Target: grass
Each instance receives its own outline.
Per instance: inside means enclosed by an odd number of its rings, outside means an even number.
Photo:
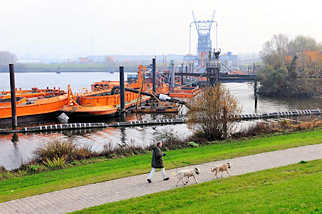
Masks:
[[[122,201],[111,203],[82,210],[74,213],[116,213],[120,214],[125,213],[146,213],[150,214],[155,213],[174,213],[257,213],[322,213],[322,160],[304,163],[300,163],[284,167],[278,168],[232,177],[225,179],[219,179],[209,182],[168,191]]]
[[[36,174],[20,177],[16,177],[0,181],[0,202],[2,202],[25,197],[72,187],[105,181],[145,173],[150,170],[151,154],[140,155],[123,158],[109,160],[99,161],[99,158],[95,163],[57,170],[41,172]],[[167,154],[177,166],[183,166],[224,159],[248,155],[300,146],[321,143],[322,135],[322,129],[310,130],[312,131],[298,132],[284,135],[257,137],[250,139],[231,141],[223,141],[218,144],[212,144],[196,148],[190,148],[168,151]],[[176,167],[165,156],[165,165],[167,169]]]

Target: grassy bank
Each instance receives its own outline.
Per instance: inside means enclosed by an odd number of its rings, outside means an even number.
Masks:
[[[93,183],[140,174],[148,172],[150,168],[151,154],[140,155],[117,159],[99,161],[99,158],[95,163],[57,170],[41,172],[41,173],[20,177],[16,177],[0,181],[0,202],[6,201],[52,191]],[[292,133],[283,135],[273,136],[256,137],[251,139],[228,141],[222,141],[217,144],[212,144],[196,148],[190,148],[168,151],[167,154],[178,166],[183,166],[218,160],[254,154],[258,153],[283,149],[300,146],[321,143],[322,135],[322,129],[318,129],[309,131]],[[174,168],[175,166],[165,158],[165,162],[166,168]]]
[[[205,183],[154,194],[95,207],[76,212],[75,213],[142,213],[245,213],[322,213],[322,178],[322,160],[312,161],[313,162],[295,164],[289,166],[262,171]]]

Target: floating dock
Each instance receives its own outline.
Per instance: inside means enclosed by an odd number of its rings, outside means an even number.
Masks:
[[[27,127],[15,130],[7,129],[0,129],[0,134],[21,133],[39,132],[56,131],[66,130],[81,129],[105,128],[110,127],[116,128],[121,127],[145,126],[166,125],[177,124],[181,124],[186,123],[186,118],[179,118],[177,119],[168,119],[146,120],[140,120],[125,122],[117,122],[109,124],[101,122],[102,123],[74,123],[62,124],[46,125],[30,127]],[[322,114],[322,110],[318,109],[313,109],[311,110],[298,110],[283,112],[277,112],[258,114],[245,114],[237,115],[233,116],[234,120],[239,121],[246,120],[244,121],[250,120],[265,119],[280,118],[284,118],[300,116],[320,115]]]

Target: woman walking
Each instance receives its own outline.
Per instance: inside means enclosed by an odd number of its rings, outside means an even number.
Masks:
[[[158,142],[156,147],[153,148],[152,160],[151,164],[152,168],[151,172],[149,174],[147,179],[148,183],[151,183],[152,181],[152,177],[156,169],[160,168],[161,170],[162,177],[164,181],[169,180],[169,177],[166,177],[164,165],[163,160],[163,156],[166,156],[166,154],[161,152],[162,142]]]

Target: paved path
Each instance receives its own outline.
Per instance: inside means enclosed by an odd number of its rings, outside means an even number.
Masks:
[[[149,185],[146,181],[146,175],[140,175],[94,184],[78,187],[63,190],[11,201],[0,204],[0,214],[13,213],[65,213],[93,206],[140,196],[176,188],[175,169],[166,172],[170,177],[170,181],[162,182],[160,172],[156,173],[153,178],[153,182]],[[302,160],[309,161],[309,160],[322,159],[322,144],[313,145],[300,147],[248,156],[236,158],[228,160],[212,162],[195,166],[201,168],[201,174],[198,178],[200,182],[206,182],[215,178],[210,172],[210,166],[215,166],[230,161],[232,164],[231,175],[238,175],[261,170],[297,163]]]

